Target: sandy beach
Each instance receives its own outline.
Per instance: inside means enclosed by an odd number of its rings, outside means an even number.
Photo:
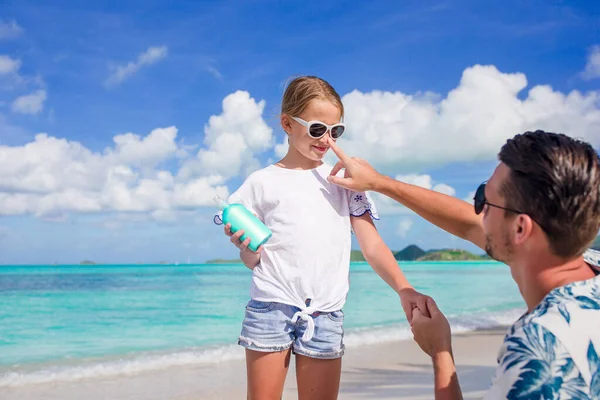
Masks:
[[[0,398],[4,400],[59,400],[81,399],[94,400],[107,399],[146,400],[245,399],[245,367],[243,359],[221,363],[171,368],[133,375],[58,383],[33,385],[19,388],[3,388]],[[412,340],[405,340],[380,344],[348,347],[344,357],[339,399],[431,399],[433,377],[430,361]],[[460,381],[466,398],[480,398],[489,385],[495,369],[497,353],[506,330],[502,327],[458,334],[454,335],[453,343]],[[292,362],[286,383],[283,399],[296,399],[295,371]]]

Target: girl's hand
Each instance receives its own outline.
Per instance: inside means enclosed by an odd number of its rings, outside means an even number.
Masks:
[[[414,309],[418,309],[420,312],[420,314],[428,318],[431,316],[428,309],[428,301],[433,300],[428,296],[418,292],[412,288],[407,288],[401,290],[399,294],[400,295],[402,307],[405,313],[407,320],[412,326],[413,315]]]
[[[241,253],[245,252],[253,254],[260,254],[262,250],[262,245],[255,251],[253,251],[247,247],[250,243],[252,239],[248,238],[242,242],[240,239],[243,234],[244,234],[244,230],[241,229],[234,233],[231,230],[231,224],[226,224],[224,227],[224,231],[226,235],[230,237],[230,241],[239,249]]]

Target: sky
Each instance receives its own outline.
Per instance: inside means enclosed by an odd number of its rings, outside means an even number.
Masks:
[[[526,130],[542,129],[581,138],[600,148],[600,4],[596,1],[387,1],[285,2],[252,0],[219,2],[136,0],[124,2],[103,2],[6,0],[0,4],[0,264],[77,263],[85,259],[103,263],[201,262],[213,258],[237,258],[237,251],[213,221],[215,193],[223,197],[234,191],[248,174],[275,161],[285,153],[287,145],[277,116],[286,81],[298,75],[317,75],[329,81],[341,95],[346,111],[347,132],[338,143],[348,154],[364,158],[387,175],[470,201],[477,185],[488,178],[497,164],[496,154],[506,139]],[[414,243],[425,249],[457,247],[482,253],[472,245],[439,229],[385,197],[374,195],[381,219],[376,223],[382,237],[393,251]]]

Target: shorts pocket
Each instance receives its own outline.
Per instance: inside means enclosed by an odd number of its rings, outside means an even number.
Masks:
[[[344,314],[342,310],[337,310],[339,311],[334,311],[327,314],[328,318],[333,321],[338,322],[342,322],[344,319]]]
[[[257,312],[267,312],[271,310],[274,306],[275,302],[265,302],[251,299],[248,303],[246,307],[246,310]]]

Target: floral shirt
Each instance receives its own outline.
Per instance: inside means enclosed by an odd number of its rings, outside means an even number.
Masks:
[[[493,384],[483,399],[600,399],[600,252],[588,250],[584,257],[587,263],[598,272],[596,277],[585,281],[575,282],[552,290],[533,311],[522,316],[510,329],[504,340],[498,359],[498,366]]]

